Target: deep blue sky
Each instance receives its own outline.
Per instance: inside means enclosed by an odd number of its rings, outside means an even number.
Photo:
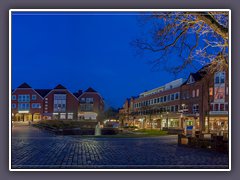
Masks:
[[[107,15],[99,14],[92,15],[80,13],[69,14],[29,13],[18,12],[13,14],[12,19],[12,87],[15,88],[25,81],[34,88],[52,88],[60,83],[73,92],[79,89],[85,90],[90,86],[97,90],[104,98],[107,106],[121,107],[124,101],[127,97],[134,96],[146,90],[157,87],[174,79],[173,75],[164,71],[153,72],[150,65],[145,57],[136,56],[136,50],[131,46],[130,42],[142,35],[144,32],[148,32],[149,25],[142,25],[140,16],[136,14]]]

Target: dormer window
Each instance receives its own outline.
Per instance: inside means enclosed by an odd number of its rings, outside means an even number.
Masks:
[[[187,82],[187,84],[190,84],[195,82],[194,78],[193,78],[191,74]]]

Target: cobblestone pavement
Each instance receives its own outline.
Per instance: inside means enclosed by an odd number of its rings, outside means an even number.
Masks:
[[[69,136],[57,136],[48,132],[31,127],[24,126],[26,127],[14,127],[12,131],[12,169],[19,168],[42,168],[46,169],[51,168],[125,168],[178,168],[228,168],[228,154],[212,152],[206,150],[183,147],[179,147],[177,144],[177,136],[174,135],[151,138],[84,138]]]

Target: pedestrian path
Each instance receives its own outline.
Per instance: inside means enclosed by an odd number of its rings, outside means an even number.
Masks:
[[[56,168],[228,168],[228,154],[217,153],[199,149],[195,149],[184,147],[179,147],[177,144],[177,136],[164,136],[156,138],[84,138],[68,136],[57,136],[51,133],[32,127],[17,127],[12,129],[12,168],[45,168],[43,169]]]

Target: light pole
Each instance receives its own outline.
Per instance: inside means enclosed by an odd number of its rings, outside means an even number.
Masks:
[[[167,124],[167,130],[168,128],[168,113],[170,112],[167,112],[167,116],[166,120]]]
[[[161,113],[160,118],[160,130],[162,130],[162,117],[163,117]]]
[[[195,137],[196,129],[196,121],[199,114],[196,112],[195,115],[194,120],[193,129],[192,132],[193,130],[192,134],[194,138]]]

